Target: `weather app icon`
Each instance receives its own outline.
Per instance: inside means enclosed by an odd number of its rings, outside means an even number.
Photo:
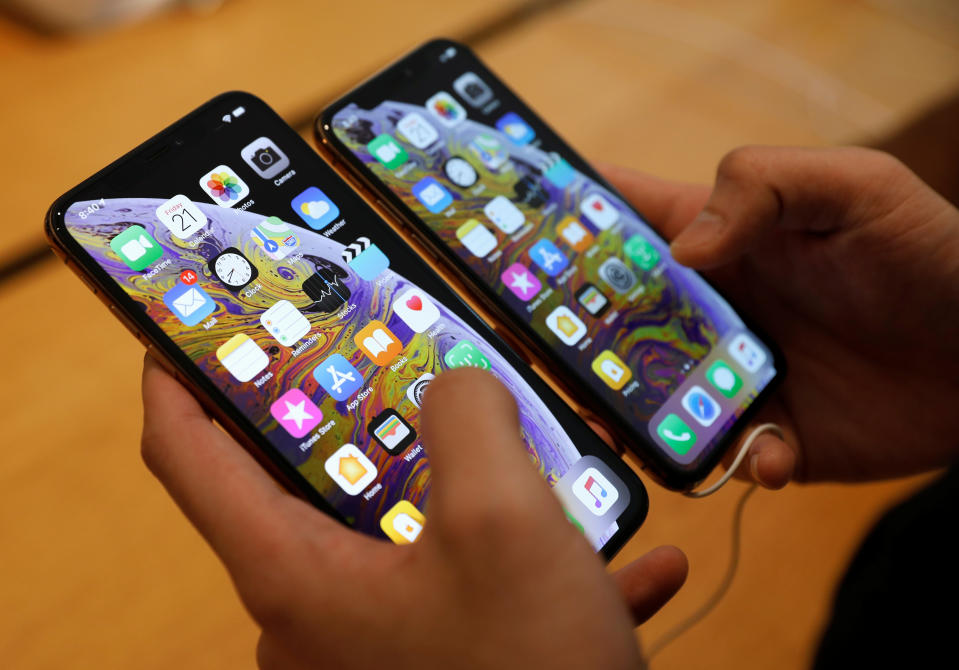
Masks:
[[[294,198],[291,202],[291,206],[295,213],[309,226],[315,230],[321,230],[339,217],[340,211],[336,204],[317,187],[311,186]]]

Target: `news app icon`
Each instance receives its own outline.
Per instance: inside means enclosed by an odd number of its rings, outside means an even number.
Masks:
[[[385,324],[380,321],[374,320],[355,335],[354,342],[357,346],[372,363],[378,366],[388,365],[402,350],[403,346],[399,339],[393,334]]]
[[[572,490],[577,499],[595,516],[602,516],[613,507],[619,498],[619,491],[597,468],[589,467],[573,483]]]
[[[394,409],[386,409],[374,418],[368,425],[368,433],[382,448],[392,455],[399,455],[416,441],[417,435],[412,426]]]

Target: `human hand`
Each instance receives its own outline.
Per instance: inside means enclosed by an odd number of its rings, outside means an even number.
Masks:
[[[257,655],[261,668],[500,668],[504,666],[566,668],[635,668],[640,662],[632,627],[657,611],[685,580],[686,560],[678,548],[659,547],[609,578],[600,559],[566,520],[557,500],[531,466],[520,435],[516,405],[506,389],[487,373],[466,369],[444,372],[431,383],[423,405],[422,429],[433,475],[424,531],[414,545],[397,546],[356,533],[280,488],[234,440],[213,425],[196,400],[148,356],[143,373],[144,425],[142,448],[146,463],[225,564],[246,607],[262,629]]]
[[[959,212],[890,155],[860,148],[806,149],[749,147],[734,151],[721,160],[714,188],[670,182],[609,166],[604,175],[672,242],[671,251],[677,261],[699,270],[742,312],[750,317],[783,349],[789,369],[783,384],[757,416],[754,423],[775,422],[784,428],[785,441],[766,433],[758,439],[744,462],[743,475],[774,489],[791,480],[861,480],[904,475],[946,465],[959,457],[959,413],[955,409],[959,362],[954,350],[959,342]]]

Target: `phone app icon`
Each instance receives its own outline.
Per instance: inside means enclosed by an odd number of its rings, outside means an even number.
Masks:
[[[406,290],[393,304],[393,311],[410,329],[417,333],[422,333],[428,330],[440,317],[439,310],[426,293],[416,287]]]
[[[589,231],[580,221],[573,217],[567,217],[558,226],[557,231],[561,239],[575,251],[581,253],[587,250],[593,245],[595,238]]]
[[[197,284],[185,284],[181,281],[163,295],[163,301],[173,314],[186,326],[194,326],[200,323],[216,310],[216,302]]]
[[[299,389],[294,388],[289,390],[271,405],[271,414],[276,420],[292,437],[300,438],[306,435],[322,421],[323,415],[321,410],[312,402],[308,396]]]
[[[602,516],[611,509],[619,499],[619,491],[597,468],[589,467],[575,480],[572,486],[572,490],[577,499],[595,516]]]
[[[619,220],[619,212],[601,195],[595,193],[586,197],[582,202],[580,206],[580,211],[590,223],[600,230],[605,230],[613,226]]]
[[[388,408],[376,416],[368,425],[368,433],[382,448],[392,455],[399,455],[416,441],[417,434],[413,428],[396,410]]]
[[[728,352],[733,358],[738,363],[748,372],[753,373],[757,372],[766,361],[766,353],[747,334],[738,334],[730,343],[728,347]]]
[[[630,380],[632,376],[631,372],[624,362],[614,353],[609,350],[604,350],[594,359],[591,365],[592,370],[613,390],[620,390]]]
[[[561,341],[570,346],[575,345],[585,334],[587,329],[584,323],[570,310],[566,307],[561,305],[555,308],[546,318],[546,325],[552,332],[558,336]]]
[[[377,468],[355,444],[347,443],[342,446],[327,459],[324,464],[324,469],[334,482],[348,495],[355,496],[362,492],[377,477]]]
[[[119,258],[133,271],[140,271],[146,268],[163,255],[162,247],[144,228],[138,225],[132,225],[110,240],[110,247]]]
[[[439,213],[449,207],[453,202],[452,195],[435,179],[429,176],[422,179],[412,187],[412,191],[415,197],[432,213]]]
[[[491,170],[497,170],[507,162],[509,155],[504,145],[494,136],[487,133],[480,133],[473,138],[469,144],[469,148],[486,167]]]
[[[535,132],[519,115],[514,112],[508,112],[499,119],[496,123],[496,128],[510,139],[514,143],[518,145],[525,145],[532,141],[535,137]]]
[[[165,225],[172,235],[180,239],[187,239],[207,225],[208,219],[191,200],[184,195],[178,194],[156,208],[155,212],[158,219]]]
[[[388,365],[402,350],[403,346],[399,339],[394,335],[384,323],[374,320],[358,332],[354,337],[354,343],[372,363],[378,366]]]
[[[345,247],[342,256],[345,263],[362,279],[366,281],[372,281],[389,267],[389,259],[368,237],[362,236]]]
[[[251,236],[254,241],[264,252],[270,258],[274,260],[280,260],[286,257],[299,246],[300,242],[298,237],[292,227],[275,216],[270,216],[259,223],[251,231]]]
[[[610,304],[608,299],[597,287],[590,283],[586,283],[576,292],[575,296],[580,305],[592,316],[598,318],[602,316],[608,308]]]
[[[466,72],[455,80],[453,84],[454,90],[471,106],[477,108],[483,106],[493,98],[493,93],[489,86],[477,75],[472,72]]]
[[[652,244],[641,236],[637,235],[633,235],[624,243],[624,252],[628,258],[644,271],[650,271],[657,265],[660,259],[660,253]]]
[[[469,340],[462,340],[446,353],[444,357],[444,361],[449,368],[468,367],[473,367],[485,370],[490,370],[490,362],[482,352]]]
[[[478,180],[478,173],[471,163],[462,157],[456,156],[452,156],[445,161],[443,165],[443,171],[449,181],[460,188],[468,188],[474,185]]]
[[[432,124],[427,121],[423,116],[415,112],[410,112],[398,122],[396,127],[399,133],[418,149],[423,149],[434,143],[439,138],[439,134]],[[397,166],[387,166],[390,170]]]
[[[289,167],[290,163],[289,159],[270,138],[264,136],[257,139],[244,147],[241,151],[241,157],[261,178],[272,179]]]
[[[527,303],[531,299],[541,290],[542,285],[538,278],[526,267],[519,263],[514,263],[501,275],[501,279],[510,291],[520,299]]]
[[[487,203],[484,208],[485,215],[503,232],[507,234],[512,234],[522,226],[525,221],[524,214],[509,199],[502,195],[498,195]]]
[[[314,308],[325,313],[330,313],[339,309],[349,300],[351,293],[341,277],[330,269],[322,268],[304,281],[301,288],[308,297],[314,301]]]
[[[426,101],[425,105],[428,111],[445,126],[452,127],[460,123],[466,119],[466,111],[451,95],[444,91],[439,91]]]
[[[312,229],[319,230],[331,223],[339,217],[340,211],[337,205],[317,187],[311,186],[295,197],[291,202],[292,209]]]
[[[258,276],[258,270],[240,250],[234,247],[228,247],[215,256],[207,263],[212,274],[231,291],[235,293],[255,280]]]
[[[721,360],[716,360],[708,369],[706,373],[706,377],[709,382],[727,398],[733,398],[742,387],[743,383],[741,378],[736,374],[728,364]]]
[[[574,180],[576,173],[574,169],[570,164],[557,154],[551,152],[551,163],[544,172],[544,177],[546,181],[558,188],[565,188]]]
[[[417,378],[414,382],[407,387],[406,392],[407,397],[417,408],[421,408],[425,392],[429,384],[435,377],[432,373],[424,373]]]
[[[201,187],[216,204],[223,207],[230,208],[248,196],[250,192],[249,188],[232,169],[225,165],[219,165],[202,177],[199,181]]]
[[[408,501],[403,500],[396,503],[380,520],[380,526],[384,533],[395,543],[399,545],[410,544],[417,540],[425,524],[425,516]]]
[[[313,371],[314,378],[335,400],[340,401],[348,398],[361,388],[364,381],[357,369],[344,357],[340,354],[333,354],[316,366]]]
[[[260,315],[260,323],[279,343],[287,347],[291,347],[310,332],[310,323],[302,313],[290,302],[286,300],[280,300]]]
[[[637,279],[634,273],[619,258],[611,257],[605,260],[598,269],[598,273],[601,279],[617,293],[621,294],[629,292],[636,283]]]
[[[676,414],[670,413],[660,422],[656,429],[658,435],[665,443],[679,455],[685,455],[692,447],[696,441],[696,435],[688,425],[679,417]]]
[[[250,381],[269,364],[269,359],[265,352],[250,338],[244,334],[237,334],[217,349],[216,356],[220,362],[237,381],[244,382]]]
[[[458,227],[456,233],[457,238],[471,254],[480,258],[485,258],[498,244],[497,239],[492,232],[475,219],[470,219],[465,223]]]
[[[407,162],[409,158],[408,154],[405,150],[394,138],[387,134],[381,134],[367,144],[367,148],[371,155],[375,157],[386,168],[392,170],[399,167]]]
[[[542,238],[535,243],[529,250],[529,255],[532,261],[550,277],[555,277],[568,267],[569,263],[568,258],[548,239]]]

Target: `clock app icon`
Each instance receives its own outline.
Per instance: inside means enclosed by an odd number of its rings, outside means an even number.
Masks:
[[[258,277],[258,269],[242,253],[239,249],[229,246],[209,261],[208,266],[214,276],[230,290],[236,292],[249,284]]]

